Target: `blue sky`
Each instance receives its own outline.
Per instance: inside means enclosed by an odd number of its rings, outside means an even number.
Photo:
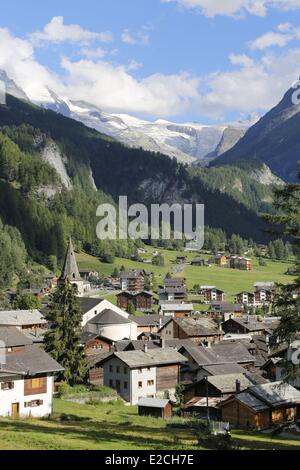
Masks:
[[[49,2],[11,0],[1,7],[0,28],[0,66],[21,85],[32,99],[47,100],[47,86],[66,98],[92,101],[104,110],[117,113],[129,113],[152,120],[160,118],[182,121],[217,122],[241,118],[256,112],[262,113],[276,103],[300,73],[300,0],[86,0],[82,2],[53,0]]]

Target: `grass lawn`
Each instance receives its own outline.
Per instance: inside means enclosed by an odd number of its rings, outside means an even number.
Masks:
[[[286,283],[290,282],[292,278],[285,273],[292,262],[285,262],[266,260],[266,266],[259,266],[258,259],[253,259],[254,270],[250,272],[243,271],[214,266],[208,267],[199,267],[187,265],[182,266],[175,263],[176,257],[182,255],[187,256],[187,262],[196,257],[207,259],[208,255],[173,251],[147,247],[148,254],[155,250],[160,252],[165,257],[165,267],[160,267],[145,263],[141,263],[121,258],[116,258],[113,264],[102,263],[99,259],[83,253],[76,254],[79,268],[92,268],[107,276],[111,275],[115,267],[119,269],[123,264],[126,269],[133,268],[139,268],[148,271],[154,272],[158,283],[162,281],[168,271],[173,275],[186,277],[188,288],[192,288],[195,284],[206,285],[214,285],[224,290],[227,294],[226,300],[231,301],[235,293],[245,290],[253,290],[253,283],[260,281],[273,281],[282,283]]]
[[[54,450],[138,450],[201,450],[196,444],[193,434],[190,430],[167,428],[167,421],[160,419],[137,416],[137,407],[126,406],[120,403],[95,405],[81,405],[56,399],[54,405],[54,414],[51,420],[42,419],[38,420],[30,419],[22,420],[0,419],[0,450],[33,450],[37,449]],[[279,438],[271,438],[265,434],[254,433],[239,431],[235,431],[231,434],[240,447],[244,449],[300,449],[300,440]],[[62,413],[66,413],[73,416],[71,421],[62,423],[57,417]],[[181,421],[178,417],[174,421]]]

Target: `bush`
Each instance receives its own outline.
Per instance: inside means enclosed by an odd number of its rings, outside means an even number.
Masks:
[[[65,382],[63,381],[59,383],[58,388],[58,394],[60,397],[69,393],[70,393],[71,389],[71,387]]]

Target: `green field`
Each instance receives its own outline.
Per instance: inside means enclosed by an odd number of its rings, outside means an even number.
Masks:
[[[144,269],[155,273],[157,282],[161,282],[168,271],[173,275],[186,277],[188,288],[192,288],[195,284],[206,285],[214,285],[223,290],[227,293],[226,300],[232,300],[234,294],[243,290],[253,290],[253,283],[260,281],[273,281],[281,283],[287,283],[291,281],[292,277],[285,274],[289,266],[293,265],[292,261],[287,262],[273,261],[266,258],[266,266],[259,266],[258,259],[253,259],[254,269],[250,272],[243,271],[214,266],[208,267],[196,267],[188,265],[182,265],[182,271],[175,272],[181,266],[175,263],[176,256],[187,255],[187,261],[191,261],[194,257],[199,257],[204,259],[208,259],[208,255],[181,252],[152,248],[151,251],[157,250],[165,257],[165,267],[159,267],[150,264],[137,262],[121,258],[116,258],[113,264],[102,263],[100,260],[84,253],[77,254],[78,264],[80,268],[92,268],[106,276],[111,275],[115,267],[119,269],[123,264],[126,269],[133,268],[137,268]],[[150,258],[149,254],[144,258]]]
[[[145,417],[138,417],[137,412],[137,407],[127,406],[120,403],[93,405],[81,405],[56,399],[54,405],[54,416],[50,419],[20,419],[16,420],[10,419],[0,419],[0,450],[92,450],[178,450],[200,449],[197,445],[193,434],[189,429],[167,428],[167,421],[160,419]],[[273,439],[265,434],[237,431],[233,431],[232,436],[241,449],[286,449],[295,450],[300,448],[300,441],[295,438],[288,439],[278,438]],[[61,422],[59,417],[63,412],[72,417],[69,422]],[[173,423],[180,422],[180,418],[172,418]]]

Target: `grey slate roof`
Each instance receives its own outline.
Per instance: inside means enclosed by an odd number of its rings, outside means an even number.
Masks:
[[[33,309],[35,310],[12,310],[0,311],[0,325],[13,326],[17,326],[41,324],[46,324],[47,322],[43,314],[39,310]]]
[[[234,363],[226,363],[224,364],[205,365],[201,368],[206,371],[213,376],[218,375],[244,373],[246,373],[246,371],[243,367],[238,364]]]
[[[4,367],[12,371],[15,371],[19,373],[24,373],[27,375],[34,375],[40,373],[57,372],[63,370],[63,367],[41,348],[37,345],[30,345],[25,347],[25,351],[19,352],[6,354],[6,363]]]
[[[147,398],[140,398],[138,402],[138,406],[140,406],[152,408],[159,408],[163,409],[169,402],[169,400],[167,399],[148,398]]]
[[[113,324],[111,325],[118,324],[123,324],[130,323],[132,322],[121,315],[110,309],[105,309],[89,321],[88,323],[93,324]]]
[[[269,383],[258,385],[253,387],[249,390],[251,394],[255,396],[262,401],[273,407],[276,407],[288,403],[300,404],[300,393],[297,389],[286,383],[280,382],[269,382]]]
[[[255,362],[255,357],[249,353],[247,348],[242,342],[238,341],[231,341],[222,341],[211,346],[211,350],[215,353],[225,362],[245,363],[246,362]]]
[[[236,382],[239,381],[241,390],[244,390],[253,385],[253,384],[244,374],[240,373],[236,373],[232,374],[228,374],[212,376],[208,376],[207,381],[223,393],[234,393],[236,390]]]
[[[103,300],[104,299],[98,298],[80,297],[78,299],[82,313],[84,314],[88,312],[92,309],[97,307]]]
[[[184,343],[179,351],[185,350],[192,358],[196,363],[199,366],[215,364],[221,364],[226,361],[223,360],[216,354],[214,352],[211,348],[207,348],[202,346],[197,346],[193,344],[188,344]]]
[[[200,318],[187,317],[183,318],[174,318],[173,321],[178,324],[179,327],[189,336],[212,336],[216,335],[218,336],[222,334],[222,333],[213,321],[207,318]]]
[[[243,404],[255,411],[259,412],[260,411],[264,411],[268,409],[268,405],[263,402],[254,396],[250,393],[246,392],[242,392],[242,393],[236,395],[236,399],[242,403]]]
[[[60,280],[64,280],[68,279],[70,281],[78,281],[82,280],[78,268],[74,249],[73,245],[72,240],[70,237],[67,251],[65,257],[63,266],[60,278]]]
[[[0,326],[0,341],[4,343],[6,348],[7,347],[12,347],[29,345],[33,343],[34,342],[30,339],[19,330],[15,327],[11,326],[8,327],[4,326]]]
[[[153,366],[173,364],[178,364],[186,362],[186,358],[174,349],[170,348],[163,349],[164,348],[153,349],[147,352],[139,351],[141,350],[117,352],[113,355],[118,358],[131,368],[148,367]]]
[[[162,325],[171,319],[163,316],[152,314],[149,315],[139,316],[129,315],[129,319],[137,324],[137,325],[142,326],[159,326],[159,322],[162,321]]]
[[[91,368],[95,366],[100,362],[101,362],[105,359],[113,354],[112,352],[104,350],[99,350],[101,351],[98,351],[93,354],[89,354],[86,358],[89,368]]]

